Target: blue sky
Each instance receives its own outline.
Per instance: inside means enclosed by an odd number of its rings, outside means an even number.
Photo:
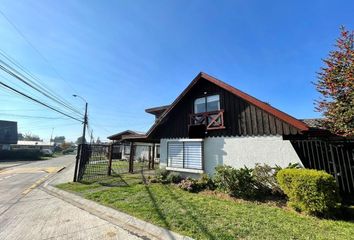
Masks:
[[[143,112],[147,108],[171,103],[196,75],[202,71],[218,78],[298,118],[311,118],[320,116],[314,110],[313,102],[318,96],[311,82],[316,80],[316,75],[322,64],[321,59],[326,57],[339,33],[340,24],[350,29],[354,29],[354,1],[348,1],[165,1],[99,1],[1,0],[0,10],[15,24],[46,60],[37,53],[0,14],[0,49],[13,58],[41,80],[43,84],[64,98],[83,112],[83,102],[70,96],[75,93],[85,97],[89,103],[89,119],[94,136],[104,139],[109,135],[127,129],[146,131],[154,121],[153,116]],[[54,135],[64,135],[70,140],[75,140],[81,133],[81,125],[0,88],[0,119],[17,120],[20,132],[36,134],[48,140],[54,127]],[[5,82],[43,100],[46,99],[1,73],[1,81]],[[54,119],[40,119],[15,116],[15,115],[44,116]]]

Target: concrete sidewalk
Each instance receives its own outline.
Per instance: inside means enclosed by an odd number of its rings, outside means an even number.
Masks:
[[[73,171],[71,168],[69,168],[61,174],[57,175],[56,177],[45,182],[40,188],[47,193],[66,202],[102,219],[118,227],[127,231],[132,235],[145,239],[176,240],[188,240],[193,239],[173,232],[161,227],[159,227],[139,219],[108,207],[103,206],[97,203],[83,198],[75,194],[70,193],[59,189],[54,186],[58,184],[67,182],[72,181]]]
[[[37,187],[31,188],[32,185],[45,176],[59,178],[52,178],[53,182],[71,181],[73,174],[73,165],[75,158],[71,156],[64,156],[59,158],[43,161],[33,162],[24,166],[14,167],[1,172],[0,189],[1,189],[0,200],[0,239],[3,240],[29,239],[34,240],[59,239],[98,239],[111,240],[116,239],[128,240],[148,239],[145,237],[141,237],[118,226],[69,203],[51,194],[44,187]],[[56,168],[59,167],[67,167],[61,173],[47,173],[39,170],[43,168]]]

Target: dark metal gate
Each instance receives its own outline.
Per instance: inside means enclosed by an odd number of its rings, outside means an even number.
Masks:
[[[109,145],[99,144],[80,144],[78,150],[78,156],[79,162],[77,178],[78,181],[86,180],[90,180],[104,176],[106,176],[108,172],[109,150]]]
[[[345,198],[354,196],[354,141],[337,141],[315,140],[291,140],[292,145],[306,168],[321,170],[323,170],[333,175],[335,178],[342,196]]]
[[[79,145],[77,157],[78,161],[78,166],[76,170],[76,181],[88,181],[107,176],[117,176],[117,175],[130,172],[131,173],[138,172],[157,167],[153,159],[154,154],[152,148],[148,146],[143,146],[147,149],[142,149],[132,144],[130,147],[129,154],[125,153],[123,158],[123,150],[125,146],[120,143],[115,143],[111,144],[83,144]],[[148,157],[142,157],[138,154],[145,151],[148,152]]]

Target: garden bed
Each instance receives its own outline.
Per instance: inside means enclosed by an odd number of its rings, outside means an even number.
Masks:
[[[122,175],[81,183],[74,183],[60,184],[59,188],[76,193],[86,198],[116,209],[157,225],[164,227],[176,232],[198,239],[311,239],[351,239],[354,234],[354,222],[322,219],[299,214],[286,208],[281,201],[267,201],[263,203],[258,201],[249,201],[232,198],[225,195],[209,191],[197,193],[192,193],[182,190],[175,185],[155,183],[151,184],[143,184],[142,174],[120,174]]]

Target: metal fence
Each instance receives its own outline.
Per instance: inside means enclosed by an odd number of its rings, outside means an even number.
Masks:
[[[290,140],[293,146],[305,167],[312,169],[323,170],[331,174],[335,177],[338,186],[343,197],[348,198],[354,197],[354,141],[335,141],[313,140]]]
[[[79,163],[77,169],[77,181],[87,181],[94,180],[101,177],[114,176],[125,173],[134,173],[150,169],[155,169],[158,163],[154,161],[153,152],[150,146],[142,146],[130,145],[129,154],[125,154],[123,158],[124,145],[120,144],[83,144],[79,145],[77,158]]]

